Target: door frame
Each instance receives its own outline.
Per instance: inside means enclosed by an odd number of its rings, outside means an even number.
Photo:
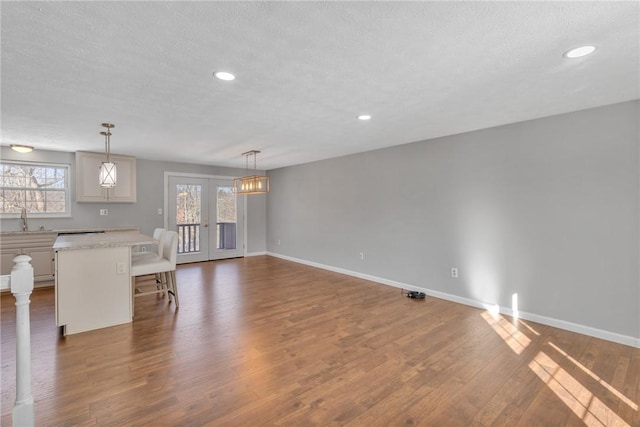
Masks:
[[[198,178],[228,180],[233,180],[237,178],[237,176],[214,175],[204,174],[178,172],[164,171],[163,198],[163,220],[164,228],[168,230],[169,224],[168,225],[169,193],[169,177]],[[247,257],[247,219],[248,215],[247,208],[247,198],[244,196],[242,202],[244,214],[242,221],[243,232],[242,251],[242,256]]]

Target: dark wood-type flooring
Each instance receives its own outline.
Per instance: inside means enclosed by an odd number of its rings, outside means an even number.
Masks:
[[[409,426],[640,426],[640,350],[530,322],[520,321],[439,299],[412,300],[401,295],[398,289],[266,256],[183,265],[177,271],[181,307],[177,310],[160,296],[137,297],[134,323],[63,337],[55,326],[53,287],[37,289],[32,296],[32,372],[37,426],[101,425],[106,426]],[[10,426],[15,393],[15,311],[13,295],[5,292],[1,298],[1,384],[2,426]]]

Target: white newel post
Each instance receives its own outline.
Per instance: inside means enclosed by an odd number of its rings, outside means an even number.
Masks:
[[[16,399],[13,409],[13,426],[34,426],[34,401],[32,393],[31,380],[30,322],[29,299],[34,287],[33,268],[30,263],[31,257],[22,254],[13,259],[14,266],[11,272],[11,291],[16,300]]]

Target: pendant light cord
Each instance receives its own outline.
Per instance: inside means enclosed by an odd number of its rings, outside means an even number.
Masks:
[[[111,123],[102,123],[102,127],[106,128],[106,131],[100,132],[101,134],[105,135],[105,148],[107,156],[107,163],[110,163],[110,140],[111,132],[110,130],[115,127],[115,125]]]

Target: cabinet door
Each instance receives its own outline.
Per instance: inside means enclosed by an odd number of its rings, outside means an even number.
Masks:
[[[17,248],[2,248],[0,251],[1,264],[0,269],[0,275],[6,275],[10,274],[14,264],[13,259],[17,256],[22,254],[21,249]]]
[[[115,202],[136,202],[136,159],[132,157],[118,156],[111,156],[112,161],[116,162],[117,174],[117,183],[115,187],[107,190],[106,189],[108,201]]]
[[[76,152],[76,200],[79,202],[103,202],[106,198],[106,189],[99,186],[99,170],[102,160],[99,156],[93,153],[86,153]]]
[[[24,254],[29,256],[32,258],[31,263],[34,270],[34,281],[52,280],[54,276],[53,252],[51,248],[28,248],[24,250]]]
[[[53,232],[28,232],[24,233],[15,233],[3,235],[0,240],[1,268],[0,275],[10,274],[13,264],[13,258],[23,254],[32,257],[31,262],[34,272],[34,281],[43,281],[52,280],[54,276],[53,253],[52,247],[57,237],[57,233]]]
[[[76,202],[136,202],[137,197],[136,192],[136,160],[134,157],[118,155],[111,155],[110,158],[112,162],[116,163],[117,175],[117,182],[114,188],[108,189],[100,187],[98,178],[100,165],[106,160],[106,153],[76,152]]]

